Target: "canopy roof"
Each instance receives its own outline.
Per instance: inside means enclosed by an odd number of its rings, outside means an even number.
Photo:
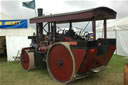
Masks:
[[[34,23],[47,22],[53,22],[60,23],[73,22],[88,21],[95,19],[98,20],[108,19],[112,19],[116,18],[116,12],[113,10],[109,8],[105,7],[97,7],[99,8],[94,8],[92,9],[79,11],[73,12],[65,13],[50,15],[35,17],[30,19],[30,23]]]

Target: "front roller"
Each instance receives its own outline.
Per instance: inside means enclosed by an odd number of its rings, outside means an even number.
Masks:
[[[34,59],[34,52],[31,51],[31,48],[24,48],[22,49],[21,60],[21,64],[23,68],[23,69],[28,71],[34,69],[35,68]]]
[[[74,80],[75,78],[75,72],[76,74],[75,69],[76,69],[75,64],[75,60],[73,55],[70,49],[70,46],[68,42],[62,42],[54,44],[50,49],[49,49],[46,60],[47,60],[47,67],[51,77],[55,80],[56,80],[63,83],[68,83]]]

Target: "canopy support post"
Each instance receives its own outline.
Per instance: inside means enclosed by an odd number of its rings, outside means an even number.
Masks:
[[[50,33],[50,22],[48,22],[48,36]]]
[[[92,22],[92,28],[94,36],[94,40],[96,40],[96,23],[95,18]]]
[[[69,30],[73,29],[72,28],[72,22],[70,22],[69,25]]]
[[[108,38],[107,37],[107,32],[106,29],[107,31],[106,26],[107,22],[105,18],[104,20],[104,39]]]
[[[54,43],[56,41],[55,37],[56,39],[56,22],[54,22],[53,25],[53,39]]]

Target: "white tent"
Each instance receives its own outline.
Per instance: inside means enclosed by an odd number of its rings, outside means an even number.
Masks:
[[[128,17],[124,17],[126,18],[121,18],[123,19],[116,20],[107,25],[107,37],[110,38],[116,38],[116,43],[117,41],[116,48],[116,54],[124,56],[128,56],[128,43],[127,45],[128,41]],[[102,27],[98,27],[97,30],[97,38],[103,35],[103,31],[102,33],[103,29],[102,31],[103,28]]]
[[[27,36],[32,36],[33,34],[33,32],[37,31],[29,25],[29,22],[28,24],[28,28],[13,29],[0,29],[0,36],[5,36],[6,42],[7,56],[7,60],[10,61],[14,61],[14,58],[12,57],[16,57],[19,50],[20,52],[21,50],[21,49],[25,47],[29,47],[31,42],[31,40],[27,38],[29,37]],[[13,19],[8,16],[2,13],[0,13],[0,20],[11,20]]]

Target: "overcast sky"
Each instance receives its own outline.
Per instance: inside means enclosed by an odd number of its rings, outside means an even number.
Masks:
[[[47,14],[53,13],[51,14],[58,13],[67,12],[81,10],[93,8],[101,6],[106,6],[111,8],[117,11],[118,16],[116,17],[119,18],[120,18],[128,16],[128,1],[126,0],[35,0],[36,2],[36,8],[42,8],[44,9],[44,13]],[[0,0],[0,11],[5,14],[12,17],[17,18],[29,18],[35,16],[35,11],[33,9],[29,9],[22,6],[22,2],[25,1],[32,1],[30,0]]]
[[[117,17],[118,19],[121,18],[128,16],[128,1],[126,0],[35,0],[36,2],[36,9],[38,8],[42,8],[44,9],[44,13],[45,15],[49,14],[53,13],[51,14],[57,13],[70,12],[75,11],[88,9],[97,7],[102,6],[106,6],[111,8],[115,10],[116,12],[117,10]],[[22,2],[28,1],[32,1],[30,0],[0,0],[0,12],[1,12],[9,16],[10,16],[15,19],[28,19],[35,16],[35,10],[27,8],[22,6]]]

